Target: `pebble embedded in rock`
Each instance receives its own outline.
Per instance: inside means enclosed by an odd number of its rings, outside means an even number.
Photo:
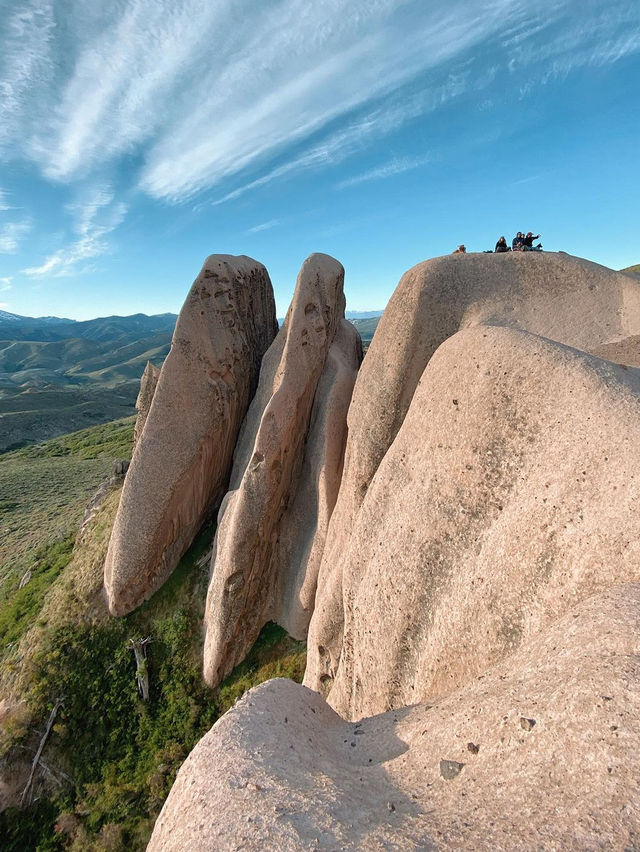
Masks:
[[[466,764],[455,761],[442,759],[440,762],[440,775],[446,780],[451,780],[457,777],[461,772],[465,765]]]
[[[520,717],[520,724],[523,730],[527,731],[531,731],[537,722],[533,719],[524,717]]]
[[[467,750],[473,754],[475,754],[474,755],[479,753],[480,746],[477,744],[472,743],[474,742],[468,742],[467,745]]]

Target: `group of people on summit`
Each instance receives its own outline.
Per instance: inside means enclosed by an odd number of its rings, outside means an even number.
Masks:
[[[516,251],[542,251],[542,244],[533,245],[534,240],[540,239],[540,234],[534,236],[530,230],[526,235],[522,232],[518,232],[513,239],[511,249],[507,244],[505,237],[503,235],[497,242],[495,248],[495,253],[507,252],[511,250]]]
[[[509,247],[505,237],[501,236],[497,242],[494,250],[496,254],[512,251],[542,251],[542,244],[533,245],[534,240],[540,240],[540,234],[535,235],[530,230],[526,235],[522,232],[518,232],[512,241],[511,247]],[[460,244],[453,254],[460,253],[466,253],[466,245]]]

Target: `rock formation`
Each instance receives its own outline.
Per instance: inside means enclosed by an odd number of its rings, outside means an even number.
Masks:
[[[305,684],[329,694],[343,653],[343,627],[359,583],[361,548],[375,562],[374,543],[388,554],[396,547],[393,564],[404,566],[392,574],[404,574],[406,564],[401,542],[407,543],[410,530],[385,525],[385,539],[373,535],[374,521],[366,532],[358,523],[358,514],[383,458],[400,430],[425,367],[441,343],[461,329],[477,326],[511,326],[589,352],[628,357],[625,350],[634,348],[633,338],[640,333],[640,285],[631,277],[564,254],[511,253],[448,256],[421,263],[403,276],[383,315],[356,383],[348,416],[348,436],[342,480],[323,555],[314,614],[309,631],[309,654]],[[436,409],[443,417],[448,410],[443,400],[456,397],[443,376],[439,386],[445,398],[421,396],[422,414],[416,404],[416,432],[409,440],[406,475],[414,477],[413,491],[408,485],[403,499],[414,505],[420,499],[434,500],[442,481],[430,488],[423,482],[428,474],[421,469],[420,444]],[[486,347],[482,350],[489,362],[471,367],[472,351],[458,353],[486,390],[493,382],[483,376],[489,368],[495,380],[496,363]],[[466,482],[457,469],[442,484],[453,491],[451,513],[459,503],[455,489]],[[403,522],[402,505],[391,495],[379,508],[392,511],[397,523]],[[343,569],[351,565],[353,588],[343,583]],[[419,534],[415,533],[409,559],[416,559]],[[479,435],[485,423],[472,424],[469,414],[469,427]],[[583,423],[574,422],[574,441],[582,433]],[[388,587],[390,606],[395,609],[393,587]],[[428,553],[422,551],[420,562],[429,562]],[[508,359],[510,370],[519,345]],[[478,465],[475,456],[464,463]],[[500,411],[495,411],[495,422],[500,423]],[[525,402],[530,407],[536,404],[532,397]],[[591,428],[586,413],[584,428]],[[571,407],[569,396],[561,404]],[[345,693],[338,703],[344,709]],[[531,347],[521,336],[522,347]],[[445,431],[439,440],[447,442]],[[377,494],[385,487],[381,480]],[[569,434],[563,440],[570,445]]]
[[[618,582],[640,582],[640,468],[636,462],[640,439],[640,374],[514,328],[479,326],[463,330],[442,344],[427,365],[400,430],[379,466],[355,519],[348,549],[341,555],[342,599],[342,647],[336,666],[324,651],[324,689],[332,708],[353,719],[445,695],[480,674],[577,602]]]
[[[142,434],[155,392],[160,374],[160,369],[148,361],[141,378],[140,389],[136,401],[137,416],[134,428],[134,448]]]
[[[637,744],[640,733],[640,586],[619,586],[578,605],[525,644],[517,653],[435,704],[422,704],[351,723],[340,719],[317,694],[286,680],[274,680],[252,690],[202,738],[183,766],[155,826],[149,852],[180,850],[281,849],[485,849],[636,848],[640,842],[640,761]]]
[[[123,616],[148,598],[167,579],[208,513],[215,509],[226,489],[238,431],[256,387],[261,360],[278,330],[271,282],[263,265],[247,257],[209,256],[188,295],[177,322],[170,352],[162,367],[153,399],[127,475],[105,563],[105,586],[111,613]]]
[[[257,391],[246,418],[235,453],[229,493],[221,506],[212,564],[212,576],[207,600],[204,669],[206,681],[215,686],[246,654],[266,622],[274,619],[299,639],[305,635],[313,605],[318,570],[327,527],[340,483],[346,431],[346,415],[361,355],[360,338],[352,325],[344,320],[343,267],[327,255],[314,254],[305,261],[299,275],[293,300],[282,329],[264,358]]]

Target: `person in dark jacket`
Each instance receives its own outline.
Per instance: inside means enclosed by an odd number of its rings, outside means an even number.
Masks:
[[[501,253],[511,251],[507,244],[505,237],[501,236],[497,242],[495,248],[495,253]]]
[[[512,251],[522,251],[524,243],[524,234],[521,232],[517,232],[516,236],[512,239]]]
[[[538,251],[542,250],[542,245],[540,244],[534,247],[532,241],[540,239],[540,234],[534,236],[530,230],[524,238],[523,245],[523,251],[530,251],[534,250]]]

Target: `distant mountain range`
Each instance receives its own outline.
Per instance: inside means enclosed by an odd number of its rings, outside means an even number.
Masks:
[[[57,436],[71,431],[133,414],[140,378],[148,360],[160,367],[169,350],[177,315],[169,313],[158,315],[113,316],[82,321],[53,317],[31,318],[0,310],[0,452]],[[378,323],[381,311],[349,311],[345,314],[359,330],[366,348]]]
[[[374,318],[379,318],[382,314],[384,310],[376,310],[374,311],[346,311],[345,316],[347,319],[354,320]]]
[[[29,318],[0,310],[0,340],[56,341],[70,338],[113,343],[125,340],[129,342],[138,339],[164,333],[171,335],[178,315],[169,313],[151,316],[140,314],[128,316],[113,316],[83,321],[52,317]]]
[[[140,378],[148,360],[160,366],[168,353],[177,316],[173,314],[150,316],[139,314],[125,317],[115,316],[83,321],[52,317],[31,318],[0,311],[0,452],[85,427],[133,414]]]
[[[357,329],[360,334],[365,349],[365,351],[372,339],[381,317],[381,313],[377,313],[365,318],[357,318],[351,319],[351,321]]]
[[[84,321],[77,321],[52,317],[31,318],[0,311],[0,388],[20,388],[53,386],[64,387],[84,385],[96,382],[111,386],[139,378],[148,360],[160,365],[168,351],[177,316],[173,314],[150,316],[140,314],[124,317],[114,316]]]

